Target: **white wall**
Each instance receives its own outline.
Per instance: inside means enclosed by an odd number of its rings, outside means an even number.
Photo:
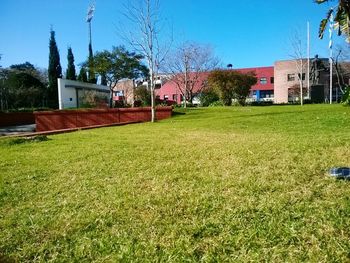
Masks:
[[[95,90],[98,91],[105,91],[109,92],[109,87],[105,86],[82,82],[58,78],[58,91],[59,105],[59,109],[71,108],[75,108],[78,106],[77,103],[77,89]]]

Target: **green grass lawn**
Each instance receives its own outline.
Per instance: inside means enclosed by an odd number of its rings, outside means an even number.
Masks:
[[[327,170],[333,166],[350,166],[350,108],[337,105],[307,105],[303,106],[243,107],[192,109],[181,115],[154,124],[148,123],[118,127],[111,127],[50,136],[48,141],[22,143],[5,139],[0,140],[0,172],[1,176],[0,211],[0,260],[44,262],[48,261],[67,262],[167,262],[201,261],[205,262],[228,261],[236,262],[259,261],[283,261],[342,262],[350,260],[350,182],[336,180],[327,176]]]

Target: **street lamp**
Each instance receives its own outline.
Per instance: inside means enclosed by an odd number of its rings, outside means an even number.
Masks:
[[[89,25],[89,45],[92,46],[92,41],[91,26],[91,22],[94,14],[95,8],[94,4],[91,4],[89,8],[88,9],[86,21]]]

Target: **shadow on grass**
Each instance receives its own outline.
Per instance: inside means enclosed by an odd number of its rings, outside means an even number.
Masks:
[[[8,139],[3,141],[3,144],[10,146],[17,145],[25,143],[35,143],[47,141],[52,140],[47,137],[48,136],[41,135],[37,135],[39,136],[24,137],[14,138]]]
[[[0,262],[3,263],[11,263],[20,262],[16,260],[5,256],[1,254],[0,255]]]
[[[184,115],[186,115],[186,113],[185,112],[173,111],[172,113],[172,117],[176,117]]]

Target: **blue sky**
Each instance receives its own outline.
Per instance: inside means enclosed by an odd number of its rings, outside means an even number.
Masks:
[[[275,60],[289,59],[291,53],[290,37],[297,29],[306,42],[306,22],[310,21],[311,25],[312,55],[327,56],[328,40],[318,40],[317,35],[319,22],[326,14],[329,4],[317,5],[311,0],[206,0],[160,0],[163,17],[172,24],[175,43],[183,41],[193,41],[205,44],[211,44],[224,65],[231,63],[236,68],[263,66],[272,66]],[[28,61],[39,67],[48,67],[48,55],[49,33],[51,25],[55,31],[57,44],[60,51],[61,63],[65,70],[67,62],[67,47],[71,45],[77,65],[88,56],[88,27],[85,21],[89,0],[0,0],[0,52],[3,56],[0,63],[3,67]],[[117,33],[117,25],[125,20],[122,14],[127,0],[96,0],[96,10],[93,22],[93,51],[107,49],[124,43]]]

